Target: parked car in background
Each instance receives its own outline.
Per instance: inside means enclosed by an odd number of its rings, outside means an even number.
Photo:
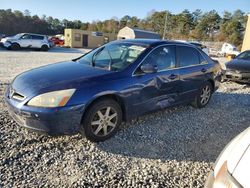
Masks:
[[[225,64],[225,70],[223,70],[223,80],[229,80],[244,83],[250,83],[250,50],[243,52],[237,56],[232,60]]]
[[[55,45],[55,44],[52,40],[51,41],[49,37],[48,40],[50,48],[54,47]]]
[[[22,48],[26,48],[39,49],[43,51],[47,51],[50,47],[48,39],[46,35],[35,34],[31,33],[21,33],[11,37],[6,37],[2,39],[1,40],[2,45],[8,49],[14,50],[18,50]]]
[[[50,135],[71,134],[81,133],[89,139],[93,141],[103,141],[113,136],[118,129],[121,122],[132,119],[143,114],[175,105],[191,103],[195,107],[200,108],[204,107],[208,104],[213,93],[218,87],[220,79],[217,70],[217,64],[201,50],[190,44],[171,41],[136,39],[110,42],[78,58],[71,61],[54,64],[31,70],[17,76],[7,88],[5,96],[6,103],[13,118],[22,126],[35,130],[49,133]]]
[[[226,146],[217,159],[214,166],[214,170],[210,173],[206,182],[205,188],[242,188],[246,188],[250,186],[250,181],[249,177],[250,169],[250,127],[244,131],[236,137]]]
[[[48,40],[53,41],[54,45],[63,46],[64,44],[64,40],[57,37],[52,37]]]
[[[237,49],[233,44],[226,43],[225,42],[222,46],[221,50],[218,52],[218,56],[222,56],[225,57],[229,56],[234,57],[240,54],[240,53]]]
[[[219,50],[215,48],[209,48],[208,52],[210,57],[218,57]]]

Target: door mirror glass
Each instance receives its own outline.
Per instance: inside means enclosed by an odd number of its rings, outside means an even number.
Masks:
[[[159,70],[158,69],[157,65],[153,65],[148,63],[146,64],[144,64],[140,67],[142,72],[145,73],[149,74],[154,73],[155,73]]]

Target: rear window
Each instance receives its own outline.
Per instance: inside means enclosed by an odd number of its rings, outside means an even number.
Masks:
[[[44,36],[35,35],[31,35],[32,39],[37,40],[43,40],[44,38]]]
[[[206,64],[207,62],[207,61],[204,57],[200,52],[198,52],[199,56],[199,61],[200,59],[199,63],[202,64]]]
[[[178,56],[179,64],[180,67],[184,67],[189,66],[196,65],[200,64],[200,58],[198,53],[196,49],[191,47],[185,46],[177,46],[177,52]]]

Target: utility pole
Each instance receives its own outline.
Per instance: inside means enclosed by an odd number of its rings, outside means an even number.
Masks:
[[[164,40],[165,38],[167,26],[168,14],[167,10],[166,12],[165,18],[164,29],[164,30],[162,39]]]

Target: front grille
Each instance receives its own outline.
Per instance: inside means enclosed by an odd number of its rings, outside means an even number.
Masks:
[[[19,101],[23,101],[26,97],[20,93],[19,93],[16,91],[11,87],[10,86],[9,93],[9,98],[11,98]]]

